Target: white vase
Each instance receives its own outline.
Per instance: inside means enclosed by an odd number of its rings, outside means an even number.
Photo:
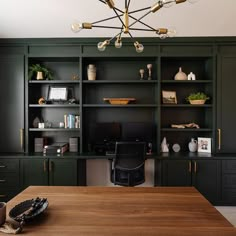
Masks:
[[[188,145],[190,153],[191,152],[196,152],[197,150],[197,140],[196,140],[193,138],[191,138],[191,140]]]
[[[36,79],[39,80],[43,80],[44,79],[43,76],[43,72],[39,71],[37,73]]]
[[[87,74],[88,80],[96,80],[96,69],[95,65],[91,64],[89,64],[87,68]]]
[[[177,80],[187,80],[187,75],[183,72],[181,67],[179,67],[179,72],[176,74],[174,79]]]

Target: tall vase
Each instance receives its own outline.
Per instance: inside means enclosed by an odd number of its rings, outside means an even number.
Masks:
[[[91,64],[89,64],[87,68],[87,74],[88,80],[96,80],[96,69],[95,65]]]

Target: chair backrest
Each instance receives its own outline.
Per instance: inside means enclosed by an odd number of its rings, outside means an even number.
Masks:
[[[115,158],[113,164],[111,179],[114,184],[116,185],[129,186],[133,186],[141,184],[145,182],[145,151],[146,143],[144,142],[116,142],[115,154]]]
[[[145,162],[145,155],[146,143],[144,142],[116,142],[115,151],[115,156],[114,167],[118,167],[124,169],[132,169],[137,168]]]

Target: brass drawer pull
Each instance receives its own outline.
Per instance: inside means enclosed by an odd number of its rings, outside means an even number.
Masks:
[[[0,168],[6,168],[6,166],[2,165],[0,165]]]
[[[191,174],[192,165],[190,160],[189,162],[189,166],[188,170]]]
[[[0,198],[3,198],[7,196],[5,195],[1,195],[0,193]]]
[[[221,148],[221,129],[218,129],[218,150],[222,149]]]
[[[0,179],[0,183],[6,182],[6,180],[2,179]]]
[[[195,160],[194,165],[194,172],[196,175],[197,171],[197,164]]]

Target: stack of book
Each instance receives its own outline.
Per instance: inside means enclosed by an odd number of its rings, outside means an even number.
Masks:
[[[45,145],[43,149],[43,153],[46,154],[61,154],[67,151],[68,151],[69,147],[69,144],[67,143],[55,143],[51,145]]]

